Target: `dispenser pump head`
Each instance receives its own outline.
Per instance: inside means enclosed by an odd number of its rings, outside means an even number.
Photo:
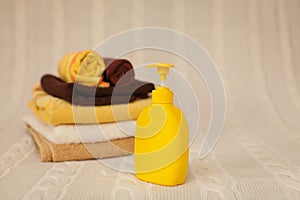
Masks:
[[[174,65],[173,64],[163,63],[155,63],[148,65],[147,68],[157,67],[158,71],[157,71],[159,75],[160,73],[160,79],[161,81],[165,81],[166,79],[166,77],[169,72],[169,68],[174,68]]]
[[[173,64],[161,63],[155,63],[148,65],[147,68],[157,67],[158,69],[158,74],[160,74],[161,86],[152,91],[152,103],[165,104],[172,104],[173,102],[173,92],[167,87],[165,87],[165,85],[166,77],[169,72],[169,68],[174,68],[174,66]]]

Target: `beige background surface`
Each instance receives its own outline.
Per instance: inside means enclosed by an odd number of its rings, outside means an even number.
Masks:
[[[0,135],[0,199],[84,199],[256,199],[300,199],[300,67],[300,0],[255,0],[171,1],[130,1],[68,0],[64,1],[16,0],[0,0],[0,71],[1,108]],[[206,48],[218,66],[224,81],[227,97],[227,118],[222,137],[213,152],[204,160],[197,159],[199,143],[208,125],[210,107],[207,92],[202,81],[196,85],[197,78],[192,78],[191,82],[199,87],[199,101],[203,117],[196,145],[191,150],[190,168],[186,184],[174,188],[156,186],[138,181],[133,175],[117,172],[102,165],[95,161],[59,163],[41,163],[35,151],[22,121],[22,116],[30,112],[26,105],[31,96],[31,88],[44,73],[56,73],[56,64],[61,56],[67,52],[91,48],[111,35],[130,29],[145,26],[156,26],[170,28],[180,31],[192,37]],[[149,61],[169,58],[184,69],[185,63],[179,59],[153,51],[139,51],[126,56],[136,65]],[[183,70],[183,74],[191,77],[192,72]]]

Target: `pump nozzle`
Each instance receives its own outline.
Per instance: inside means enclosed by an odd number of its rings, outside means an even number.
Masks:
[[[174,65],[173,64],[163,63],[155,63],[148,65],[147,68],[157,67],[158,71],[157,71],[159,75],[160,73],[160,79],[161,81],[165,81],[166,79],[166,77],[169,72],[169,68],[174,68]]]
[[[165,86],[166,77],[169,72],[169,68],[174,68],[174,66],[173,64],[163,63],[154,63],[149,65],[148,64],[147,68],[157,67],[157,72],[160,76],[161,83],[160,86],[156,87],[156,89],[152,91],[152,103],[166,104],[172,104],[173,102],[173,93],[169,88]]]

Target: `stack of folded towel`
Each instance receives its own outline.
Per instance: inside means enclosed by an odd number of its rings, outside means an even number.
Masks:
[[[134,130],[126,131],[120,129],[120,127],[133,127],[133,123],[143,109],[152,103],[149,94],[154,88],[153,83],[143,82],[135,79],[133,67],[129,61],[124,59],[119,59],[103,58],[95,52],[90,50],[80,52],[68,54],[61,59],[58,66],[58,71],[59,77],[47,74],[42,77],[40,83],[35,86],[33,90],[33,99],[29,102],[29,106],[35,115],[29,115],[24,118],[29,132],[32,136],[42,161],[49,162],[56,162],[72,160],[81,160],[112,157],[124,155],[127,155],[133,152]]]

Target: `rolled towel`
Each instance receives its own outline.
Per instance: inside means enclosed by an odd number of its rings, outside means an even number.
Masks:
[[[106,81],[114,85],[118,84],[118,86],[125,86],[131,84],[134,79],[135,76],[132,64],[128,60],[124,59],[118,59],[108,58],[104,58],[105,65],[107,66],[103,74],[104,76],[104,81]],[[122,80],[121,78],[122,76]]]
[[[81,52],[66,54],[60,61],[58,67],[58,73],[61,78],[68,83],[73,82],[77,82],[84,85],[93,86],[108,87],[109,83],[103,81],[103,77],[102,75],[105,69],[105,66],[103,58],[95,52],[91,50],[86,50]]]

